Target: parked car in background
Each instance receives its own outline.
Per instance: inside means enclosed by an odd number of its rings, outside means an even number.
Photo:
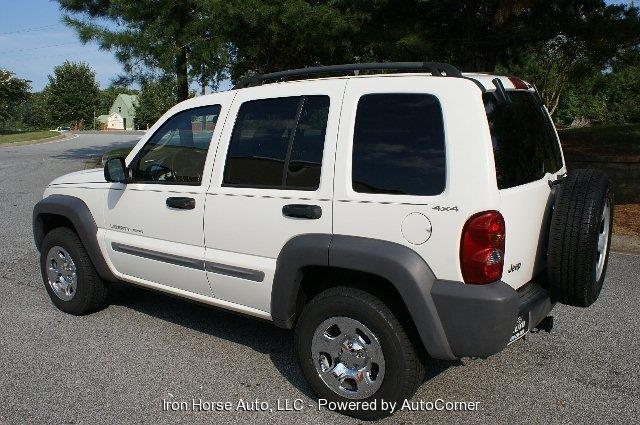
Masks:
[[[49,131],[55,132],[67,132],[71,131],[71,128],[67,126],[60,126],[55,129]]]

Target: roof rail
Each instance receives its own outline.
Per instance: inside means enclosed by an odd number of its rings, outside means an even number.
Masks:
[[[254,76],[239,82],[233,89],[244,88],[262,84],[266,81],[271,80],[276,80],[284,78],[314,75],[328,73],[348,73],[353,72],[357,76],[359,71],[383,70],[408,72],[412,71],[419,72],[429,72],[432,76],[462,78],[471,80],[479,86],[483,92],[485,88],[477,81],[468,77],[463,76],[459,69],[449,64],[434,62],[390,62],[388,63],[361,63],[325,66],[313,67],[282,71]]]

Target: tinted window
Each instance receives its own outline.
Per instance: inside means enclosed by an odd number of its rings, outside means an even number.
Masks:
[[[286,187],[317,189],[319,185],[329,106],[329,98],[325,96],[307,96],[304,101],[291,150],[289,162],[287,168]]]
[[[485,93],[483,97],[491,134],[495,161],[497,182],[500,189],[523,185],[543,178],[547,172],[552,173],[557,172],[562,166],[562,160],[559,145],[551,122],[539,99],[534,93],[525,91],[509,91],[510,103],[499,104],[493,93]]]
[[[141,182],[184,184],[193,184],[197,185],[201,184],[203,170],[209,146],[220,111],[220,105],[212,105],[179,112],[167,120],[151,137],[141,150],[134,171],[135,180]]]
[[[446,175],[445,168],[445,146],[442,114],[439,102],[435,96],[424,94],[372,94],[363,96],[359,101],[356,116],[353,146],[353,165],[352,176],[353,188],[356,192],[419,195],[424,196],[440,194],[444,189]]]
[[[223,181],[224,185],[314,190],[318,188],[319,184],[329,105],[329,98],[325,96],[303,96],[260,100],[246,102],[241,105],[231,138],[227,155]]]

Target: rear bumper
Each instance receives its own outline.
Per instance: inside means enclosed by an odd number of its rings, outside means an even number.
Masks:
[[[536,278],[517,290],[500,281],[485,285],[470,285],[449,281],[436,280],[431,290],[431,294],[452,352],[456,357],[487,357],[499,352],[507,346],[519,315],[529,314],[530,329],[535,327],[546,317],[553,307],[548,291],[543,287],[543,278]]]

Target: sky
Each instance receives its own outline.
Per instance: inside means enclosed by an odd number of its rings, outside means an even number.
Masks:
[[[0,0],[0,68],[5,68],[15,73],[18,77],[30,80],[33,91],[40,91],[48,82],[47,76],[53,73],[53,68],[66,60],[87,62],[96,72],[96,78],[101,88],[106,88],[114,78],[123,73],[123,68],[111,52],[100,50],[94,43],[83,45],[78,39],[73,29],[67,27],[61,22],[62,14],[56,2],[48,0]],[[633,0],[607,0],[607,3],[623,3],[630,4]]]
[[[30,80],[33,91],[40,91],[48,81],[47,75],[53,74],[53,68],[66,60],[87,62],[96,71],[96,78],[102,89],[106,88],[112,79],[123,72],[122,67],[111,52],[101,50],[94,44],[82,45],[75,32],[61,22],[62,14],[57,3],[49,0],[0,0],[0,68],[5,68],[15,73],[18,77]]]

